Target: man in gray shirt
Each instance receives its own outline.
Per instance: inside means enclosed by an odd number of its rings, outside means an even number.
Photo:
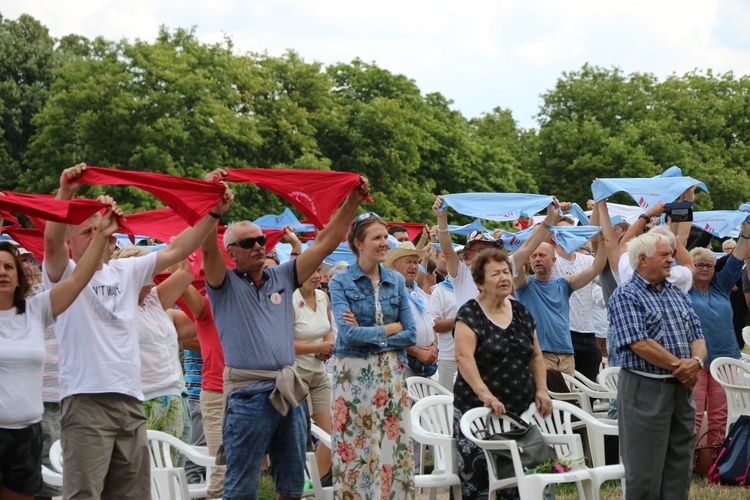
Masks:
[[[304,484],[304,466],[309,418],[305,406],[300,404],[306,398],[306,390],[293,369],[295,359],[293,325],[292,296],[295,289],[315,272],[324,260],[341,242],[358,207],[369,193],[369,184],[364,178],[361,184],[352,191],[325,229],[318,234],[314,244],[297,258],[280,265],[263,270],[266,253],[266,239],[259,227],[248,220],[228,226],[223,240],[228,256],[237,264],[235,269],[227,268],[215,234],[208,236],[202,246],[208,295],[211,302],[225,358],[224,387],[225,407],[223,438],[227,466],[224,489],[224,499],[256,499],[262,458],[269,452],[278,498],[300,498]],[[210,181],[225,174],[223,170],[216,170],[205,177]]]

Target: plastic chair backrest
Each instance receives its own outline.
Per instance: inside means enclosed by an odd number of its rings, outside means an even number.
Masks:
[[[418,401],[428,396],[439,395],[451,395],[453,394],[435,381],[424,377],[415,376],[407,378],[407,387],[408,393],[411,399]]]

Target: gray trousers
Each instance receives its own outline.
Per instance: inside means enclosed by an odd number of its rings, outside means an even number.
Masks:
[[[695,408],[692,397],[692,389],[688,389],[679,383],[672,383],[642,376],[624,369],[620,372],[617,398],[620,450],[626,474],[626,499],[687,499],[692,475],[692,462],[695,437]]]

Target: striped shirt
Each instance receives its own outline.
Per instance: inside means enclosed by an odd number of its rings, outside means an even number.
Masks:
[[[201,355],[188,350],[184,350],[184,364],[185,374],[184,379],[187,390],[189,400],[199,401],[200,397],[202,381],[202,374],[201,376],[203,361]]]
[[[666,281],[661,284],[661,291],[643,279],[638,273],[634,273],[633,278],[618,288],[613,294],[608,305],[608,309],[610,320],[616,331],[619,346],[618,350],[620,366],[626,369],[640,371],[658,375],[670,375],[670,371],[653,365],[632,351],[630,344],[641,341],[652,339],[678,358],[689,359],[692,355],[692,342],[703,338],[700,322],[692,308],[688,298],[678,287]]]

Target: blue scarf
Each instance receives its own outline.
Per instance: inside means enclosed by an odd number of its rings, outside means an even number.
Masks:
[[[279,215],[265,215],[255,220],[254,223],[262,229],[273,229],[280,230],[287,226],[290,226],[294,228],[295,232],[312,232],[316,230],[313,224],[302,224],[292,212],[287,208]]]
[[[597,226],[554,226],[551,231],[553,241],[558,244],[568,253],[575,251],[582,247],[587,241],[600,232],[601,228]],[[515,233],[504,230],[500,238],[503,240],[505,248],[511,251],[516,251],[531,235],[533,228],[528,229]]]
[[[426,313],[426,308],[424,302],[424,296],[420,293],[421,291],[418,287],[416,281],[413,281],[411,288],[406,284],[407,294],[410,299],[418,308],[422,313]]]
[[[466,193],[462,194],[449,194],[443,196],[444,203],[442,209],[449,205],[458,213],[488,220],[501,221],[513,221],[522,216],[531,217],[535,214],[546,209],[554,201],[551,196],[531,194],[513,193]]]
[[[719,238],[724,238],[736,230],[744,220],[750,221],[750,216],[745,212],[720,210],[720,211],[693,212],[693,226],[697,227]]]
[[[596,202],[606,199],[616,192],[623,191],[627,192],[644,211],[661,201],[665,203],[672,202],[686,190],[695,185],[707,192],[709,191],[704,183],[690,177],[659,176],[652,178],[623,178],[597,179],[592,184],[592,193]],[[675,171],[670,168],[667,172],[672,175]]]
[[[444,280],[436,286],[444,288],[449,291],[453,293],[454,293],[454,289],[452,283],[452,281],[450,275],[448,275]]]
[[[581,208],[577,203],[573,203],[569,212],[570,214],[578,219],[581,225],[590,225],[590,220]]]
[[[472,231],[479,230],[487,230],[481,223],[480,219],[475,219],[472,223],[465,225],[461,226],[453,225],[448,225],[448,229],[450,233],[464,236],[468,236]]]

